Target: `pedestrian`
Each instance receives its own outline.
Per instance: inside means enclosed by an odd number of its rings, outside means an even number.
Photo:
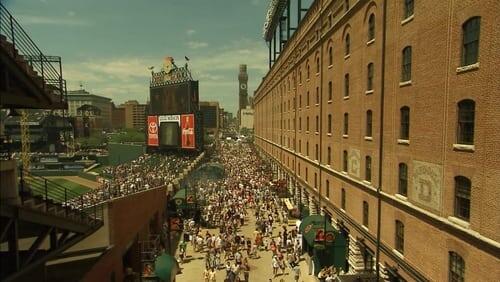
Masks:
[[[300,278],[301,274],[300,268],[298,263],[294,263],[293,269],[294,277],[295,282],[298,282]]]
[[[216,282],[216,272],[214,268],[211,268],[209,272],[209,282]]]
[[[275,277],[277,276],[279,265],[278,259],[276,255],[273,255],[272,261],[273,275]]]

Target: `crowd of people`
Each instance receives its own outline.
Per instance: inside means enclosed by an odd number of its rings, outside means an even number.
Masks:
[[[203,274],[204,281],[216,281],[216,270],[225,269],[224,281],[249,281],[251,270],[249,260],[268,257],[273,271],[273,277],[280,276],[289,271],[297,282],[300,276],[300,270],[298,263],[300,259],[301,241],[296,227],[289,228],[287,216],[280,201],[271,188],[272,175],[269,169],[260,159],[250,145],[243,143],[223,142],[217,154],[212,159],[224,165],[226,174],[224,178],[219,180],[204,180],[200,183],[196,184],[198,192],[204,196],[206,203],[202,211],[202,221],[212,229],[202,231],[198,222],[191,219],[186,222],[185,231],[189,235],[189,239],[194,251],[205,254],[205,270]],[[249,216],[256,218],[253,235],[244,234],[241,229],[246,222]],[[181,263],[186,256],[186,242],[181,242],[179,246],[179,256]]]
[[[72,199],[69,204],[78,208],[83,206],[85,208],[110,199],[171,183],[185,168],[194,161],[194,156],[171,154],[166,155],[160,154],[143,154],[136,159],[116,166],[110,166],[105,168],[100,172],[104,177],[100,178],[100,185],[97,189],[93,189],[79,197]]]

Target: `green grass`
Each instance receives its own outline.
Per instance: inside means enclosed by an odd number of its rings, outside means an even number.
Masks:
[[[65,187],[73,192],[72,194],[76,194],[80,195],[85,193],[89,191],[91,189],[87,187],[71,181],[63,178],[56,178],[54,179],[50,179],[50,181],[55,183],[61,186]],[[53,195],[53,197],[57,198],[62,201],[64,200],[64,196],[63,195],[61,199],[61,196],[57,195]]]

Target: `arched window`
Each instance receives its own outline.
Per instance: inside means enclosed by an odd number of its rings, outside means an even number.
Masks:
[[[375,18],[374,14],[372,14],[369,16],[368,25],[368,41],[373,40],[375,37]]]
[[[311,66],[307,65],[307,71],[306,76],[307,74],[306,78],[309,79],[310,77],[310,67]]]
[[[403,82],[412,80],[411,79],[411,73],[412,55],[412,51],[411,46],[408,46],[403,49],[402,54],[402,72],[401,81]]]
[[[329,66],[333,65],[333,49],[331,45],[328,50],[329,65],[331,65]]]
[[[464,220],[469,221],[470,217],[470,206],[471,186],[471,182],[468,178],[461,176],[456,176],[455,179],[455,216]]]
[[[341,207],[344,211],[346,208],[346,193],[344,188],[342,188],[341,191]]]
[[[449,252],[449,281],[452,282],[464,282],[465,280],[465,263],[462,257],[458,254],[454,252]]]
[[[332,132],[332,115],[330,114],[328,114],[327,127],[328,131],[327,131],[330,135]]]
[[[344,135],[348,135],[348,128],[349,124],[348,120],[349,116],[348,118],[348,113],[344,113],[344,122],[343,133]]]
[[[462,65],[464,66],[473,64],[478,62],[479,41],[480,25],[480,17],[473,17],[468,20],[464,23],[462,27],[463,33],[463,38],[462,61]]]
[[[329,198],[330,194],[330,184],[329,180],[326,180],[325,194],[326,198]]]
[[[316,59],[316,73],[319,73],[320,71],[320,60],[318,56]]]
[[[331,165],[331,149],[330,145],[327,149],[327,164],[330,165]]]
[[[470,145],[474,144],[474,136],[475,114],[475,101],[466,99],[468,100],[463,100],[458,103],[458,112],[457,117],[458,121],[457,134],[457,144],[466,144]]]
[[[302,83],[302,73],[299,69],[299,83]]]
[[[316,119],[316,121],[315,126],[316,124],[315,131],[317,134],[319,131],[319,117],[317,114]]]
[[[348,170],[348,154],[346,150],[344,150],[343,153],[343,168],[342,168],[344,172],[347,172]]]
[[[374,71],[374,67],[373,63],[369,63],[367,67],[367,90],[373,90],[373,81]]]
[[[301,131],[302,130],[301,117],[299,117],[299,131]]]
[[[320,98],[319,87],[316,87],[316,105],[319,105],[320,101]]]
[[[315,160],[319,160],[319,147],[317,143],[315,146]]]
[[[410,122],[410,111],[409,107],[405,106],[400,109],[400,139],[405,140],[409,140]]]
[[[395,248],[399,253],[404,254],[404,225],[401,221],[397,220],[395,222]]]
[[[349,73],[345,74],[344,79],[344,97],[349,97],[349,74],[347,74]]]
[[[408,168],[406,164],[404,163],[400,163],[399,166],[398,179],[399,177],[398,186],[398,194],[405,196],[407,196],[408,176]]]
[[[306,106],[310,106],[310,95],[309,91],[307,91],[306,102]]]
[[[328,84],[328,100],[331,101],[333,97],[333,88],[332,81],[329,81]]]
[[[368,202],[364,201],[363,202],[363,225],[366,227],[368,227],[369,217],[369,207]]]
[[[306,156],[309,156],[309,143],[307,140],[306,145]]]
[[[368,137],[372,137],[372,111],[370,110],[369,109],[366,113],[366,130],[365,135]]]
[[[366,156],[365,159],[365,180],[369,182],[371,182],[371,158],[370,156]]]
[[[350,7],[349,6],[349,0],[345,0],[344,3],[345,11],[347,12],[348,11]]]
[[[345,38],[345,54],[346,56],[350,54],[350,36],[348,33]]]
[[[306,117],[306,131],[309,131],[309,117]]]
[[[413,15],[414,13],[414,1],[412,0],[403,0],[404,4],[404,8],[403,13],[404,19],[405,19]]]

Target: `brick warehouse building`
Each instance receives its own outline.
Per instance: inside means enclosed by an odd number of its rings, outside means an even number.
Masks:
[[[500,2],[493,0],[478,1],[388,0],[315,0],[300,20],[294,34],[278,47],[279,57],[272,59],[271,46],[276,46],[276,30],[269,44],[270,65],[274,63],[255,93],[255,143],[259,151],[270,160],[278,178],[285,178],[296,204],[305,204],[312,213],[327,212],[350,233],[349,256],[350,272],[375,271],[378,249],[382,278],[414,281],[498,281],[500,274],[500,171],[499,134],[500,114],[500,85],[496,77],[500,60],[498,31]]]

